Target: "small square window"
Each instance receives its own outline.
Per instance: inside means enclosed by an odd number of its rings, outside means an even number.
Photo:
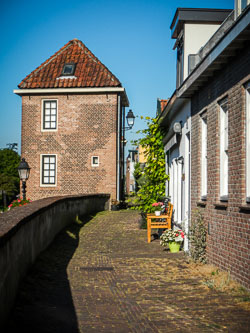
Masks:
[[[75,69],[75,64],[73,63],[67,63],[69,64],[64,64],[64,65],[61,75],[65,75],[63,76],[70,75],[74,75]]]
[[[99,156],[92,156],[91,161],[91,166],[94,167],[98,167],[99,165]]]

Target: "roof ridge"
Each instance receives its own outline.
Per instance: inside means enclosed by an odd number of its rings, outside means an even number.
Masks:
[[[99,58],[94,55],[89,49],[81,40],[76,39],[74,39],[75,41],[77,40],[78,42],[79,47],[85,46],[83,47],[88,50],[88,51],[95,59],[93,59],[85,50],[85,54],[86,54],[93,60],[95,60],[96,59],[97,61],[98,62],[105,68],[108,73],[111,73],[107,75],[111,77],[110,78],[114,81],[112,78],[112,76],[118,81],[120,82],[116,76],[99,60]]]
[[[97,63],[103,66],[107,76],[114,82],[116,80],[121,86],[121,84],[118,78],[100,61],[88,48],[82,41],[76,38],[74,38],[67,43],[44,62],[29,74],[24,78],[18,86],[20,88],[23,84],[27,83],[25,81],[32,78],[38,73],[52,61],[71,46],[76,43],[84,52],[88,57],[88,58]]]

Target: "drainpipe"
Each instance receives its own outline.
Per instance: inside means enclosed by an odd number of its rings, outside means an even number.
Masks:
[[[125,138],[125,108],[123,105],[122,120],[122,124],[123,134],[122,132],[123,140],[122,146],[123,150],[123,155],[122,159],[123,159],[122,167],[123,173],[122,178],[123,176],[122,187],[122,200],[125,200],[125,143],[126,145]]]
[[[121,108],[120,97],[118,94],[117,103],[117,177],[116,182],[117,180],[116,198],[119,202],[120,198],[120,151],[121,137],[120,128]]]

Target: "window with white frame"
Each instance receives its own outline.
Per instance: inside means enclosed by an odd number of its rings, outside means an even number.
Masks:
[[[250,203],[250,83],[249,81],[246,87],[246,201]]]
[[[91,159],[91,166],[94,167],[98,167],[99,165],[99,156],[92,156]]]
[[[42,121],[42,129],[45,130],[56,130],[57,128],[57,100],[43,100],[43,104]]]
[[[41,155],[41,185],[56,185],[56,155]]]
[[[203,114],[201,118],[201,199],[205,200],[207,196],[207,118],[205,114]]]
[[[227,98],[226,98],[219,103],[220,107],[220,200],[225,201],[227,201],[228,197],[228,103]]]

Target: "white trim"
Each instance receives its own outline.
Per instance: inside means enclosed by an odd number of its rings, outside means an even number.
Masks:
[[[169,140],[165,146],[165,150],[166,152],[172,148],[177,142],[177,136],[175,133]]]
[[[220,198],[225,200],[228,195],[228,111],[228,107],[227,98],[225,99],[219,103],[220,107]]]
[[[94,167],[99,167],[100,162],[99,161],[99,156],[91,156],[91,166]],[[94,158],[97,158],[97,163],[96,165],[93,161]]]
[[[57,154],[47,153],[43,153],[45,154],[40,154],[40,187],[56,187],[57,185],[57,167],[58,161]],[[55,175],[55,184],[43,184],[42,181],[42,169],[43,171],[42,158],[44,156],[55,156],[56,160]]]
[[[58,99],[54,98],[49,99],[49,98],[47,99],[41,99],[41,132],[57,132],[58,130]],[[56,101],[57,103],[56,121],[56,129],[44,129],[43,126],[43,118],[44,108],[43,110],[44,101]]]
[[[176,204],[177,218],[177,222],[180,223],[182,222],[182,163],[180,163],[178,159],[176,159],[177,175],[176,181],[177,183],[177,197]]]
[[[125,106],[129,107],[129,101],[126,92],[125,88],[121,87],[100,87],[96,88],[47,88],[43,89],[39,88],[29,89],[17,89],[13,90],[13,94],[14,93],[21,96],[23,95],[44,94],[61,94],[80,93],[120,93],[118,92],[123,93],[124,100],[123,98],[123,100],[126,104]]]
[[[52,93],[50,94],[63,93],[84,93],[101,92],[105,93],[106,92],[125,92],[125,88],[121,87],[106,87],[104,88],[47,88],[43,89],[39,88],[29,89],[17,89],[13,90],[14,93],[19,95],[26,94],[47,94]]]
[[[248,201],[250,197],[250,83],[249,81],[246,87],[246,172],[246,197]]]
[[[201,197],[203,197],[207,196],[207,117],[203,115],[201,118]]]

